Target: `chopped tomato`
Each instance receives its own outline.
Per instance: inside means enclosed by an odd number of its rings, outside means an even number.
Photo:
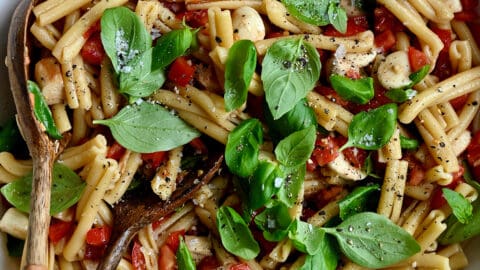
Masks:
[[[87,244],[85,247],[85,250],[84,259],[91,260],[100,260],[104,255],[106,251],[107,247],[107,245],[100,246],[96,246]]]
[[[431,207],[434,209],[438,209],[444,206],[447,202],[444,196],[443,195],[442,187],[439,186],[433,191],[432,196],[431,203]]]
[[[250,270],[250,266],[249,268],[248,264],[244,263],[236,263],[238,264],[231,265],[229,268],[229,270]]]
[[[207,256],[202,259],[197,267],[198,270],[210,270],[217,269],[220,265],[220,264],[216,258],[215,256]]]
[[[357,16],[353,17],[349,17],[347,23],[347,28],[345,33],[342,33],[337,30],[331,25],[327,25],[324,30],[323,34],[327,36],[342,37],[351,36],[368,30],[368,21],[366,17],[364,16]]]
[[[146,262],[145,257],[142,251],[141,250],[141,245],[138,241],[134,241],[134,242],[131,255],[132,259],[132,264],[134,269],[137,270],[145,270],[146,268]]]
[[[391,30],[387,29],[379,34],[375,35],[375,43],[376,47],[381,49],[381,51],[386,52],[390,50],[395,44],[396,42],[396,38],[394,34]]]
[[[167,156],[167,152],[165,151],[157,151],[159,152],[150,153],[146,153],[142,154],[142,160],[147,163],[147,167],[148,166],[151,168],[156,168],[160,166],[165,160]]]
[[[408,179],[408,183],[413,186],[417,185],[421,183],[425,177],[425,172],[421,166],[417,164],[410,165],[410,162],[409,164]]]
[[[460,96],[451,100],[450,99],[450,103],[455,110],[459,110],[463,108],[464,104],[465,105],[469,95],[467,94]]]
[[[315,87],[315,91],[327,98],[331,101],[343,107],[347,106],[349,103],[349,102],[341,98],[338,94],[333,88],[326,86],[321,85],[317,87]]]
[[[408,51],[408,55],[409,61],[411,68],[412,71],[415,72],[419,70],[424,66],[430,63],[427,57],[424,52],[417,49],[411,46],[410,46]]]
[[[102,43],[100,35],[101,34],[97,32],[92,35],[85,43],[81,50],[81,55],[84,61],[90,64],[95,65],[100,65],[105,55],[105,52]]]
[[[435,69],[431,73],[436,76],[441,80],[443,80],[451,76],[452,72],[451,63],[449,59],[449,55],[447,52],[441,51],[438,57],[435,65]]]
[[[361,168],[363,166],[368,155],[367,151],[354,147],[345,148],[342,152],[347,160],[355,167],[357,168]]]
[[[468,164],[472,167],[473,171],[475,168],[480,167],[480,131],[477,131],[474,135],[466,151]],[[476,178],[479,179],[480,175],[475,175]]]
[[[126,149],[117,142],[116,141],[108,148],[106,156],[108,158],[114,159],[118,161],[121,159],[124,154],[126,150]]]
[[[165,243],[172,249],[172,251],[176,252],[178,248],[180,241],[180,237],[185,235],[185,230],[182,229],[182,230],[175,231],[170,233],[167,238]]]
[[[307,171],[311,172],[315,171],[318,165],[312,158],[309,158],[306,163],[306,167]]]
[[[89,39],[94,33],[99,33],[101,30],[101,24],[99,19],[98,21],[93,24],[86,32],[84,32],[83,36],[85,39]]]
[[[168,245],[162,245],[159,252],[159,258],[158,260],[159,270],[175,270],[177,266],[176,262],[176,258],[175,254],[172,250]]]
[[[441,50],[444,52],[448,52],[450,45],[452,41],[452,34],[451,30],[433,27],[432,30],[440,39],[444,45],[443,49]]]
[[[182,56],[182,57],[175,58],[177,59],[171,64],[168,74],[168,78],[176,84],[183,87],[190,83],[192,81],[195,71],[195,67],[190,64],[188,59],[187,58]]]
[[[353,113],[358,113],[362,111],[369,111],[369,110],[377,108],[388,103],[391,103],[391,100],[385,95],[386,91],[385,89],[378,85],[375,85],[374,94],[374,98],[369,101],[368,103],[364,104],[357,104],[352,102],[348,104],[347,108]]]
[[[177,13],[177,18],[181,19],[185,19],[185,20],[189,26],[196,28],[198,28],[206,25],[208,21],[208,12],[205,8],[204,10],[188,10],[183,12]]]
[[[465,10],[469,10],[474,9],[478,6],[479,2],[479,0],[461,0],[462,9]]]
[[[52,219],[49,229],[48,237],[51,242],[56,243],[62,239],[62,238],[70,236],[73,231],[74,227],[74,223],[75,222],[71,221],[68,222],[57,219]]]
[[[338,149],[340,148],[339,147],[333,136],[328,136],[321,138],[317,138],[315,145],[315,147],[312,153],[312,159],[317,162],[318,166],[324,166],[335,159],[339,154]]]
[[[111,227],[107,226],[101,226],[103,227],[98,227],[90,229],[87,233],[86,238],[86,243],[90,245],[97,246],[102,246],[108,244],[111,234]]]
[[[455,13],[454,16],[455,19],[459,21],[470,22],[475,20],[478,16],[473,10],[463,10],[463,11]]]
[[[162,1],[162,5],[164,6],[173,12],[173,13],[178,14],[183,11],[185,10],[185,6],[184,2],[178,2]]]
[[[374,29],[375,33],[380,33],[385,31],[388,30],[392,31],[394,33],[399,32],[404,30],[405,28],[401,22],[386,8],[382,6],[383,7],[379,7],[375,8],[374,13]]]
[[[208,153],[208,150],[206,146],[202,140],[202,139],[198,137],[196,138],[195,138],[189,143],[197,152],[201,154],[205,154]]]
[[[353,79],[360,79],[361,77],[361,73],[360,75],[359,71],[352,68],[347,70],[345,76],[346,74],[346,77]]]

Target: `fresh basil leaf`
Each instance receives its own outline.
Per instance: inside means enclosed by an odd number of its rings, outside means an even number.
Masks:
[[[16,117],[11,117],[0,130],[0,152],[8,151],[12,151],[15,147],[21,140],[21,135],[18,128],[15,118]]]
[[[442,193],[448,204],[452,209],[453,214],[455,215],[459,222],[464,223],[468,223],[472,217],[472,213],[473,209],[472,204],[461,194],[450,189],[446,188],[442,188]]]
[[[35,82],[28,80],[27,85],[28,91],[33,94],[34,100],[33,108],[34,114],[37,120],[45,127],[47,134],[51,137],[55,139],[61,139],[62,135],[57,128],[53,119],[53,117],[49,107],[45,100],[45,99],[39,87]]]
[[[270,134],[276,138],[280,139],[285,137],[296,131],[302,130],[307,128],[312,125],[317,126],[317,122],[315,114],[312,108],[308,106],[306,99],[302,99],[295,105],[293,109],[289,111],[277,120],[274,120],[272,115],[267,107],[264,111],[265,120],[270,130]]]
[[[328,17],[330,22],[336,30],[337,30],[342,33],[345,33],[347,29],[347,22],[348,18],[346,12],[338,3],[330,2],[328,9]]]
[[[382,268],[398,262],[410,257],[420,251],[420,246],[410,234],[387,218],[381,215],[370,212],[363,212],[352,216],[348,218],[335,228],[321,228],[327,233],[335,236],[343,253],[351,260],[358,265],[369,268]]]
[[[464,224],[459,221],[455,215],[450,215],[445,222],[447,226],[447,228],[440,236],[438,240],[440,244],[445,245],[462,242],[475,236],[480,234],[480,200],[477,199],[472,203],[473,209],[472,217],[469,222]]]
[[[8,255],[11,257],[16,258],[20,258],[22,257],[25,241],[14,237],[8,234],[6,234],[7,238],[6,245],[8,251]]]
[[[418,71],[414,72],[409,75],[409,78],[412,82],[405,88],[410,88],[412,87],[423,80],[424,79],[426,75],[428,75],[430,69],[430,65],[426,65],[419,69]]]
[[[377,150],[384,146],[390,139],[395,131],[397,115],[397,105],[392,103],[393,104],[387,104],[369,111],[362,111],[354,116],[348,128],[348,141],[341,147],[339,151],[352,146],[367,150]]]
[[[320,247],[318,252],[312,255],[307,254],[304,264],[298,270],[315,270],[319,269],[326,270],[333,270],[337,269],[337,265],[340,258],[338,253],[335,247],[335,243],[333,239],[332,240],[330,235],[325,235],[323,241],[320,242]]]
[[[306,164],[301,165],[296,167],[286,167],[281,164],[281,169],[284,173],[285,179],[284,183],[280,189],[277,194],[278,199],[285,204],[290,207],[291,207],[297,202],[298,196],[303,187],[306,171]]]
[[[365,160],[362,168],[368,176],[379,179],[382,178],[381,176],[377,174],[374,170],[375,169],[373,163],[373,161],[370,153]]]
[[[225,92],[224,96],[225,102],[225,107],[227,111],[231,111],[241,106],[247,100],[248,88],[256,68],[257,60],[257,54],[255,46],[251,40],[240,40],[235,42],[229,50],[225,66],[225,81],[224,86]]]
[[[178,269],[187,270],[194,270],[196,269],[195,262],[187,246],[186,245],[183,237],[179,237],[179,244],[178,249],[176,253],[176,257],[178,268]]]
[[[319,59],[319,55],[314,47],[300,38],[296,39],[282,39],[271,45],[263,59],[261,77],[264,87],[267,104],[274,119],[278,119],[293,108],[301,99],[305,98],[307,94],[314,86],[320,75],[321,64]]]
[[[419,145],[419,144],[418,140],[409,138],[402,135],[400,135],[400,144],[402,149],[410,149],[408,150],[417,149]]]
[[[278,191],[284,183],[284,177],[282,172],[276,164],[266,161],[260,161],[253,174],[249,179],[249,189],[248,198],[249,196],[248,204],[250,209],[255,210],[265,205]]]
[[[268,207],[263,211],[259,214],[255,216],[254,221],[257,226],[263,231],[263,235],[265,239],[269,241],[276,242],[283,240],[288,234],[291,225],[293,221],[290,215],[288,206],[280,202],[276,202],[271,206]]]
[[[253,173],[258,164],[259,147],[263,142],[263,135],[262,126],[259,120],[254,118],[251,118],[240,123],[234,130],[229,133],[225,151],[225,160],[228,167],[232,173],[241,177],[248,177]]]
[[[105,10],[105,11],[101,19],[101,40],[106,53],[108,55],[117,74],[130,72],[132,68],[131,61],[144,52],[152,47],[152,42],[150,35],[137,15],[132,11],[125,7],[116,7]]]
[[[260,248],[258,244],[255,240],[247,225],[240,215],[231,208],[227,206],[221,206],[217,212],[217,227],[220,235],[221,241],[226,250],[235,255],[247,260],[255,258],[260,253]]]
[[[333,73],[330,77],[331,84],[334,89],[343,99],[360,104],[365,104],[369,102],[374,96],[373,78],[369,77],[362,78],[358,79],[351,79],[345,76],[338,75]]]
[[[480,192],[480,183],[474,179],[474,178],[471,172],[470,167],[466,161],[464,160],[462,163],[462,164],[464,168],[464,172],[463,177],[466,183],[472,186],[479,192]]]
[[[189,142],[200,135],[198,131],[188,125],[182,120],[158,104],[147,102],[142,102],[139,104],[133,104],[125,107],[116,115],[113,118],[101,120],[94,120],[93,123],[98,124],[105,125],[109,127],[115,140],[128,149],[140,153],[151,153],[161,151],[166,151],[185,144]]]
[[[375,210],[378,203],[379,196],[375,196],[379,194],[379,184],[367,186],[360,186],[356,188],[349,194],[338,202],[339,210],[339,215],[342,220],[344,220],[353,215],[359,213],[364,212],[370,210]]]
[[[294,132],[279,142],[275,149],[275,154],[277,159],[284,165],[288,167],[296,167],[305,163],[310,157],[315,145],[316,135],[316,129],[314,125],[302,130]]]
[[[149,96],[156,90],[162,86],[166,79],[163,69],[151,70],[152,60],[152,49],[149,49],[144,52],[130,61],[131,68],[129,72],[122,72],[119,77],[120,85],[119,92],[132,97],[131,102],[132,102],[139,98]]]
[[[182,29],[176,29],[169,32],[157,39],[155,47],[153,48],[152,57],[152,70],[163,69],[169,65],[178,57],[184,55],[191,46],[194,39],[196,31],[186,28]]]
[[[311,255],[316,254],[319,249],[320,249],[321,243],[324,240],[325,232],[321,229],[309,223],[296,219],[291,226],[291,228],[288,235],[296,249],[300,251]]]
[[[416,96],[417,93],[418,92],[412,89],[404,89],[406,90],[400,89],[391,89],[386,92],[385,95],[391,100],[398,103],[402,103],[406,101],[411,99]]]
[[[296,18],[302,21],[313,25],[322,26],[329,24],[329,19],[327,14],[329,3],[329,1],[307,0],[280,0],[285,6],[290,14]]]
[[[85,186],[85,182],[73,171],[64,165],[57,163],[55,163],[53,167],[52,177],[51,198],[50,214],[56,214],[68,208],[73,205],[79,200]],[[0,190],[9,203],[21,211],[27,213],[30,211],[30,202],[32,187],[32,173],[31,173],[15,181],[3,186]]]

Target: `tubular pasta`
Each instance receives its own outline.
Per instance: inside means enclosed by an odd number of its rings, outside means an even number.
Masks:
[[[391,219],[394,223],[398,221],[402,208],[403,201],[403,197],[407,175],[408,166],[408,162],[404,161],[395,160],[391,160],[387,162],[385,175],[383,184],[381,189],[381,193],[378,207],[377,212]]]

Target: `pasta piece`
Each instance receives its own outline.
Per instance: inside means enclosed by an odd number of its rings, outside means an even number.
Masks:
[[[213,8],[228,9],[234,9],[242,7],[247,6],[251,7],[257,10],[260,10],[262,5],[262,1],[258,0],[244,0],[246,1],[241,0],[235,1],[237,0],[217,1],[207,1],[205,2],[191,1],[188,0],[184,2],[186,3],[187,10],[201,10]]]
[[[0,220],[0,230],[19,239],[25,240],[27,236],[28,224],[29,224],[28,217],[29,216],[13,207],[11,207],[4,213]]]
[[[181,146],[173,149],[169,151],[168,159],[165,165],[161,165],[154,177],[151,181],[151,185],[153,192],[157,194],[162,200],[168,200],[173,192],[176,188],[176,181],[178,174],[180,170],[180,165],[183,147]]]
[[[71,130],[72,128],[72,124],[71,126],[70,120],[67,113],[65,104],[56,104],[51,107],[52,116],[54,120],[56,126],[60,133],[64,133]]]
[[[381,189],[381,193],[378,207],[377,211],[378,213],[387,217],[395,223],[398,221],[402,209],[404,193],[407,175],[408,165],[408,161],[392,160],[387,162],[386,170],[383,184]]]
[[[0,166],[9,173],[14,175],[18,177],[23,176],[31,172],[32,170],[32,162],[29,160],[17,160],[11,153],[7,152],[0,152]]]
[[[37,17],[37,20],[41,26],[52,23],[78,9],[86,4],[90,3],[90,0],[80,0],[71,2],[67,2],[63,1],[60,2],[56,0],[51,0],[39,5],[34,8],[33,11]],[[47,9],[41,8],[48,5],[52,5]],[[47,2],[55,2],[59,4],[53,5]]]
[[[105,198],[104,197],[105,201],[112,205],[120,200],[123,195],[127,190],[130,184],[134,178],[135,173],[142,163],[141,154],[133,152],[128,154],[125,162],[123,162],[124,157],[119,163],[124,165],[121,168],[121,174],[119,180],[115,184],[113,188],[107,191]]]
[[[417,200],[419,200],[423,201],[429,199],[434,189],[434,185],[429,183],[423,183],[419,185],[406,185],[405,188],[405,195],[406,195]]]

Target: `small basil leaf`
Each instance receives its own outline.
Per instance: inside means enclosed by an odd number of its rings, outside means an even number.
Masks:
[[[244,104],[247,98],[248,90],[251,80],[255,71],[257,60],[257,54],[256,49],[252,41],[248,40],[239,40],[232,45],[228,52],[228,55],[225,66],[225,81],[224,85],[225,91],[224,97],[225,101],[225,107],[228,112],[240,107],[243,103]]]
[[[322,228],[326,232],[335,236],[339,244],[341,251],[351,260],[358,265],[369,268],[382,268],[398,262],[410,257],[420,251],[420,246],[410,234],[387,218],[379,214],[368,212],[363,212],[352,216],[348,218],[335,228]]]
[[[297,39],[282,39],[274,43],[268,50],[263,60],[261,76],[265,92],[266,100],[271,113],[274,119],[278,119],[293,108],[301,99],[305,98],[307,94],[314,86],[320,75],[321,64],[319,58],[319,54],[313,46],[299,38]]]
[[[367,150],[377,150],[384,146],[390,139],[395,131],[397,115],[397,104],[387,104],[367,112],[363,111],[354,116],[348,128],[348,141],[339,149],[341,151],[346,148],[353,146]]]
[[[127,74],[132,68],[130,62],[145,51],[151,48],[152,41],[150,35],[137,15],[132,11],[125,7],[116,7],[105,10],[105,11],[101,19],[101,40],[106,53],[108,55],[117,74],[126,72]]]
[[[162,86],[165,81],[165,75],[163,69],[151,70],[152,53],[152,49],[149,49],[144,52],[130,61],[131,69],[127,72],[122,72],[119,77],[120,83],[120,93],[126,94],[133,98],[132,102],[139,98],[149,96],[156,90]]]
[[[196,269],[195,262],[191,254],[186,245],[183,237],[181,237],[180,236],[178,249],[176,253],[176,257],[178,268],[178,269],[187,270],[194,270]]]
[[[324,240],[325,232],[321,229],[309,223],[296,219],[291,226],[289,233],[289,237],[296,249],[300,251],[311,255],[316,254],[319,249],[320,249],[321,243]]]
[[[33,103],[34,114],[36,118],[45,128],[48,135],[55,139],[61,139],[62,135],[57,128],[53,119],[53,117],[49,107],[45,100],[43,95],[39,87],[35,82],[28,80],[27,85],[28,91],[33,94],[34,98],[34,105]]]
[[[270,200],[272,196],[276,194],[283,184],[284,180],[283,173],[276,164],[266,161],[260,161],[253,174],[249,179],[249,189],[248,198],[249,196],[248,204],[251,210],[255,210],[263,206]]]
[[[240,215],[231,208],[227,206],[221,206],[217,212],[217,227],[220,235],[221,241],[226,250],[235,255],[247,260],[255,258],[260,253],[260,248],[258,244],[255,240],[247,225]]]
[[[409,75],[409,78],[412,82],[405,88],[410,88],[412,87],[424,79],[426,75],[428,75],[430,69],[430,65],[426,65],[419,69],[418,71],[414,72]]]
[[[290,14],[296,18],[307,23],[319,26],[323,26],[329,24],[329,19],[327,14],[328,6],[329,1],[303,0],[280,0],[285,6]]]
[[[52,180],[50,214],[56,214],[68,208],[73,205],[79,200],[85,186],[85,182],[81,180],[77,174],[69,168],[64,165],[57,163],[55,163],[53,167]],[[15,181],[5,185],[0,190],[1,192],[8,201],[20,211],[28,213],[30,210],[30,200],[32,188],[32,173],[31,173]]]
[[[191,46],[195,37],[194,33],[196,32],[188,28],[179,29],[173,30],[165,34],[158,39],[157,39],[155,47],[153,48],[152,57],[152,70],[163,69],[169,65],[178,57],[184,55]]]
[[[469,222],[472,217],[472,212],[473,208],[470,202],[464,197],[459,193],[447,188],[442,188],[442,193],[448,204],[452,208],[453,214],[457,217],[458,221],[464,224]]]
[[[263,142],[263,133],[261,124],[259,120],[254,118],[251,118],[240,123],[234,130],[229,133],[225,151],[225,160],[229,170],[234,174],[243,177],[248,177],[253,173],[258,164],[259,147]]]
[[[331,84],[334,89],[343,99],[357,103],[361,104],[365,104],[369,101],[374,97],[373,78],[369,77],[362,78],[358,79],[351,79],[347,77],[335,74],[330,76],[330,80]]]
[[[306,99],[302,99],[295,105],[293,109],[289,111],[277,120],[274,120],[272,115],[268,109],[264,110],[265,120],[270,130],[271,135],[275,137],[282,138],[287,136],[296,131],[302,130],[307,128],[312,125],[317,126],[317,122],[315,114],[312,108],[308,106]]]
[[[419,144],[418,140],[409,138],[402,135],[400,135],[400,144],[402,149],[410,149],[408,150],[417,149],[419,145]]]
[[[341,219],[344,220],[353,215],[359,213],[364,212],[370,210],[374,210],[378,204],[378,200],[379,198],[378,194],[379,188],[379,184],[367,186],[361,186],[356,188],[349,194],[338,202],[339,208],[339,214]]]
[[[305,163],[310,157],[315,145],[316,135],[316,129],[313,125],[307,128],[293,133],[279,142],[275,149],[275,154],[278,160],[284,165],[288,167],[296,167]]]
[[[335,247],[336,247],[334,241],[330,235],[325,235],[323,241],[321,241],[319,251],[313,255],[307,254],[304,264],[298,270],[315,270],[319,269],[326,270],[333,270],[337,269],[337,265],[340,258],[338,253]]]
[[[16,121],[14,117],[11,117],[7,122],[1,129],[0,132],[0,152],[8,151],[12,151],[15,147],[21,140],[21,135],[18,128]]]
[[[182,120],[158,104],[147,102],[142,102],[139,104],[133,104],[125,107],[116,115],[112,118],[103,120],[94,120],[93,123],[105,125],[109,127],[115,140],[128,149],[140,153],[151,153],[161,151],[166,151],[185,144],[189,142],[200,135],[198,131],[188,125]]]
[[[470,167],[466,161],[463,161],[462,164],[464,168],[464,172],[463,177],[467,184],[471,185],[472,186],[479,192],[480,192],[480,183],[474,179],[474,178],[471,172]]]
[[[450,215],[446,221],[447,229],[443,232],[439,238],[439,244],[445,245],[462,242],[475,236],[480,234],[480,200],[476,199],[473,203],[473,210],[472,217],[469,222],[465,224],[460,222],[455,215]]]
[[[345,10],[338,5],[338,3],[330,2],[328,9],[328,17],[330,22],[336,30],[337,30],[342,33],[345,33],[347,29],[347,20],[348,18]]]
[[[285,204],[290,207],[291,207],[297,202],[298,196],[300,192],[303,188],[303,183],[305,178],[306,168],[306,164],[301,165],[296,167],[286,167],[281,165],[281,169],[285,175],[285,179],[284,183],[281,188],[277,194],[278,199]]]
[[[276,242],[283,240],[288,234],[291,225],[293,221],[289,213],[289,207],[282,203],[277,202],[260,213],[261,214],[256,215],[254,221],[257,226],[263,231],[263,235],[266,240]]]
[[[400,89],[391,89],[386,92],[385,95],[391,100],[398,103],[402,103],[413,98],[417,93],[418,92],[412,89],[404,89],[406,90]]]

